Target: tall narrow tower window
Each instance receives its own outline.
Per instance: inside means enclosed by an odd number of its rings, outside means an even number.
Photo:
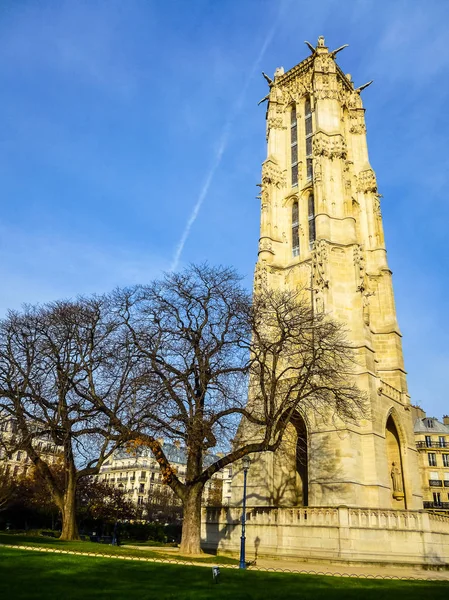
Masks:
[[[298,257],[300,253],[299,236],[299,209],[297,200],[292,204],[292,253],[294,257]]]
[[[311,193],[308,198],[308,218],[309,240],[309,248],[312,249],[315,239],[315,214],[314,197]]]
[[[312,125],[312,116],[310,99],[308,97],[305,102],[305,129],[306,151],[306,159],[307,179],[311,180],[313,175],[312,156],[312,136],[313,132]]]
[[[297,121],[296,106],[294,105],[291,110],[291,174],[292,186],[298,185],[298,156],[297,133]]]

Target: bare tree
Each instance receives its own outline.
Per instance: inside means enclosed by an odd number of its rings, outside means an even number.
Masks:
[[[121,402],[129,400],[128,376],[132,369],[132,359],[123,340],[117,346],[117,327],[114,321],[105,318],[105,300],[95,298],[68,302],[58,302],[38,307],[27,307],[21,312],[10,312],[0,324],[0,421],[14,421],[16,432],[8,441],[11,450],[24,450],[33,464],[39,476],[44,479],[62,516],[62,539],[78,539],[76,516],[76,487],[82,478],[96,474],[104,461],[122,441],[107,416],[85,397],[77,393],[78,386],[86,383],[114,414],[120,411]],[[62,477],[56,476],[53,466],[55,448],[62,466]],[[48,451],[48,443],[53,447],[53,452]]]
[[[137,439],[149,446],[159,464],[164,480],[182,501],[184,512],[181,552],[195,554],[200,552],[201,498],[205,484],[218,470],[250,453],[276,450],[281,443],[286,427],[296,410],[320,411],[328,418],[354,419],[363,402],[362,395],[352,382],[353,353],[339,324],[322,314],[314,315],[305,292],[277,292],[261,289],[252,300],[240,283],[240,279],[232,269],[206,266],[191,266],[184,272],[167,274],[162,281],[116,292],[111,301],[133,343],[135,355],[140,356],[134,382],[134,395],[129,410],[114,414],[105,403],[97,402],[122,436]],[[183,482],[166,456],[160,437],[182,440],[187,456],[186,478]],[[223,452],[223,456],[211,464],[207,459],[212,449]],[[236,441],[230,443],[238,430]]]

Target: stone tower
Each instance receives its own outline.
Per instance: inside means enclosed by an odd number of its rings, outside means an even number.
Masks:
[[[336,64],[335,56],[343,47],[330,52],[321,36],[315,49],[309,44],[311,55],[288,71],[277,69],[273,80],[266,76],[270,89],[267,98],[267,158],[262,166],[260,243],[255,274],[255,288],[262,283],[281,288],[310,287],[315,311],[323,311],[346,323],[351,341],[357,349],[359,369],[357,380],[359,387],[367,392],[370,406],[365,418],[356,425],[337,427],[319,421],[312,415],[299,415],[290,427],[288,448],[278,455],[261,455],[250,469],[248,504],[279,506],[330,506],[345,505],[358,507],[410,509],[423,508],[408,391],[392,285],[392,274],[388,266],[376,176],[369,162],[361,92],[368,84],[357,88]],[[234,499],[238,502],[241,491],[237,475]]]

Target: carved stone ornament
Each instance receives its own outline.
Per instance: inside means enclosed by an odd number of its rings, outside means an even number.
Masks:
[[[295,77],[287,82],[282,86],[285,91],[286,97],[289,96],[290,100],[297,101],[304,96],[308,95],[312,93],[312,84],[313,70],[309,69],[308,71],[304,73],[300,76]]]
[[[337,158],[341,158],[345,159],[347,155],[347,150],[345,142],[342,135],[339,134],[330,136],[321,132],[317,132],[313,138],[313,155],[317,157],[320,156],[324,156],[332,159]]]
[[[392,481],[393,493],[393,497],[397,500],[402,500],[404,497],[403,483],[402,478],[402,474],[396,463],[392,461],[391,477]]]
[[[348,160],[346,160],[344,164],[343,171],[343,176],[345,188],[346,192],[349,194],[351,189],[352,183],[353,162]]]
[[[330,99],[339,100],[341,96],[341,92],[339,89],[331,88],[323,85],[317,88],[316,87],[314,94],[316,99],[321,100]]]
[[[271,88],[269,99],[270,103],[284,104],[285,100],[284,93],[280,86],[275,84]]]
[[[262,238],[259,242],[259,252],[269,252],[273,254],[274,253],[272,247],[272,242],[270,239],[266,238]]]
[[[355,268],[356,274],[357,291],[363,292],[365,289],[365,274],[366,276],[365,267],[365,261],[363,253],[363,249],[361,245],[355,245],[353,249],[353,260]]]
[[[350,127],[349,131],[353,134],[366,134],[366,124],[359,121],[354,119],[354,120],[351,119]]]
[[[318,291],[315,295],[315,307],[316,313],[320,314],[324,312],[324,301],[322,291]]]
[[[360,173],[357,178],[357,191],[366,193],[370,192],[377,193],[377,183],[375,175],[373,169],[368,169],[361,172]]]
[[[327,242],[324,240],[316,240],[312,254],[312,268],[314,285],[319,289],[328,288],[329,286],[329,281],[327,272],[328,270],[328,251]]]
[[[315,184],[321,182],[322,180],[322,168],[320,159],[318,157],[314,159],[313,164],[313,179]]]
[[[267,121],[267,125],[268,129],[288,129],[286,128],[288,127],[284,126],[282,117],[278,116],[270,116]]]
[[[360,94],[358,91],[354,90],[349,95],[347,102],[349,108],[363,108],[363,106]]]
[[[258,262],[255,267],[254,284],[255,291],[259,291],[267,287],[268,283],[268,270],[265,262]]]
[[[285,187],[286,183],[286,171],[282,171],[277,164],[272,159],[267,159],[262,166],[262,186],[269,185],[273,185],[278,188]]]
[[[330,54],[322,54],[319,56],[317,56],[314,62],[314,67],[315,71],[319,72],[330,73],[328,72],[336,73],[336,66],[334,60]]]
[[[369,290],[362,292],[363,306],[363,319],[365,324],[368,325],[370,324],[370,297],[376,294],[372,291],[367,291]]]

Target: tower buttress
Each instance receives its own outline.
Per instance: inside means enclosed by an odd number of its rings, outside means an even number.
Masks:
[[[308,492],[301,494],[313,504],[343,503],[362,506],[418,507],[420,494],[418,479],[412,474],[415,451],[400,333],[396,316],[391,273],[388,266],[376,176],[369,162],[366,135],[365,115],[360,92],[372,82],[356,88],[350,75],[345,75],[334,58],[344,46],[330,53],[322,36],[310,56],[288,71],[278,68],[272,80],[265,75],[270,87],[266,115],[267,157],[263,164],[260,188],[261,218],[259,248],[254,284],[283,288],[311,287],[315,310],[325,312],[346,324],[350,340],[357,351],[358,367],[357,383],[368,394],[370,406],[369,415],[358,427],[346,431],[346,441],[328,431],[326,435],[318,429],[309,432],[309,448],[332,441],[331,455],[339,467],[340,486],[324,487],[324,474],[309,450]],[[401,456],[405,495],[400,501],[391,494],[390,457],[397,463]],[[396,437],[402,450],[392,450]],[[273,470],[277,460],[268,459]],[[387,436],[387,418],[391,430]]]

